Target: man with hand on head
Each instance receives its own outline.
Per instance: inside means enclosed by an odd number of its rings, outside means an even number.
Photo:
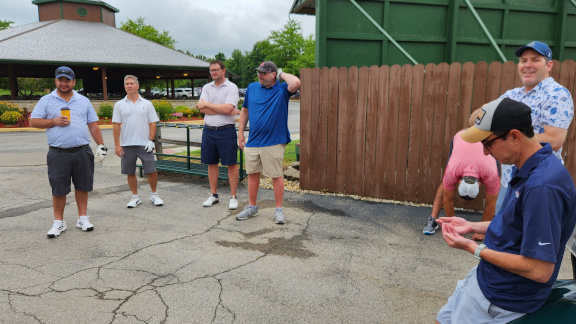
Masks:
[[[218,163],[220,162],[228,168],[228,177],[231,191],[229,203],[229,209],[234,210],[238,208],[237,189],[239,178],[239,170],[237,162],[238,148],[236,131],[235,127],[236,117],[240,112],[237,108],[239,98],[237,86],[226,78],[226,69],[224,63],[219,60],[215,60],[210,63],[210,73],[213,81],[203,87],[197,107],[205,115],[204,120],[205,124],[202,135],[201,152],[201,163],[208,165],[208,172],[211,194],[203,204],[205,208],[219,202],[217,190],[219,172]]]
[[[112,122],[113,122],[113,133],[115,144],[115,154],[121,158],[121,173],[127,175],[127,180],[133,196],[127,205],[128,208],[134,208],[142,202],[138,192],[136,173],[136,167],[137,157],[141,160],[144,173],[147,174],[151,190],[150,199],[155,206],[162,206],[163,202],[156,192],[158,176],[157,174],[153,150],[155,145],[154,141],[156,129],[156,123],[159,119],[151,102],[141,97],[138,91],[139,87],[138,78],[132,75],[126,75],[124,79],[124,86],[127,94],[125,98],[117,102],[114,107]]]
[[[95,158],[89,145],[89,133],[97,144],[96,155],[96,161],[101,162],[105,159],[107,152],[100,129],[97,123],[99,119],[90,101],[73,90],[76,82],[74,71],[68,67],[62,66],[55,70],[55,78],[56,90],[41,98],[31,114],[29,126],[46,129],[49,148],[47,157],[48,175],[52,191],[54,216],[55,220],[47,235],[50,238],[55,238],[68,228],[63,220],[67,194],[71,191],[71,180],[74,184],[76,202],[79,216],[76,226],[84,231],[90,231],[94,228],[87,215],[88,193],[93,190],[94,170],[94,162]]]
[[[517,49],[514,54],[520,59],[517,68],[523,86],[505,92],[500,98],[510,98],[528,105],[532,111],[532,124],[534,128],[535,138],[542,143],[550,143],[554,155],[563,163],[561,152],[574,112],[573,100],[570,93],[566,88],[554,81],[550,75],[553,65],[552,52],[546,43],[535,41]],[[501,187],[496,206],[496,213],[500,210],[512,173],[513,166],[508,164],[502,164]],[[471,127],[474,124],[480,108],[471,115],[469,122]]]
[[[429,216],[427,224],[423,230],[423,234],[432,235],[438,227],[436,220],[444,204],[445,215],[449,217],[455,216],[454,204],[455,192],[463,199],[468,200],[475,199],[479,193],[480,189],[480,183],[484,184],[486,188],[486,204],[482,218],[482,221],[490,221],[494,215],[496,201],[498,196],[499,184],[497,165],[495,160],[492,156],[483,154],[483,146],[479,143],[467,143],[459,136],[465,130],[461,130],[453,138],[450,148],[450,153],[442,182],[437,190],[436,196],[433,205],[431,217]],[[481,234],[474,234],[473,240],[482,240],[485,236]]]
[[[443,237],[450,247],[461,249],[470,253],[480,260],[478,266],[471,270],[466,278],[458,282],[455,292],[437,315],[437,322],[442,324],[457,323],[507,323],[528,313],[532,313],[539,309],[547,300],[558,274],[567,242],[576,225],[576,190],[570,174],[553,153],[553,147],[548,143],[540,143],[533,130],[532,109],[523,103],[507,98],[500,98],[483,106],[476,118],[476,124],[461,134],[461,138],[470,143],[481,142],[484,146],[484,153],[489,154],[502,163],[513,165],[512,177],[500,211],[491,222],[470,222],[458,217],[441,217],[438,222],[442,225]],[[479,244],[462,236],[469,233],[485,234],[484,244]]]
[[[276,224],[282,224],[286,222],[282,207],[284,190],[283,171],[283,159],[286,146],[291,140],[288,128],[288,108],[289,98],[300,88],[300,79],[292,74],[284,73],[271,61],[264,61],[259,67],[255,69],[258,76],[259,82],[251,83],[246,90],[245,99],[240,115],[238,137],[239,145],[245,151],[246,169],[248,176],[249,204],[245,209],[236,216],[236,220],[245,220],[258,214],[258,208],[256,204],[260,178],[260,172],[273,179],[273,187],[276,207],[274,219]],[[250,124],[249,140],[246,142],[244,131],[249,120]]]

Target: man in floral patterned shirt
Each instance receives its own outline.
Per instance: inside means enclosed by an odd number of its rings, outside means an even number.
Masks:
[[[535,41],[517,49],[514,54],[519,57],[518,70],[523,86],[505,92],[501,97],[507,97],[525,104],[532,108],[532,120],[535,136],[541,143],[550,143],[556,157],[563,163],[561,152],[574,113],[573,98],[567,89],[555,81],[549,74],[553,66],[552,57],[552,52],[546,43]],[[496,206],[496,214],[500,210],[512,173],[512,165],[502,164],[502,172],[500,192]],[[479,109],[470,116],[470,126],[474,125]]]

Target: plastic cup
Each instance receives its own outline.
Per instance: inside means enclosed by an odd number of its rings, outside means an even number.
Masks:
[[[70,121],[70,109],[68,108],[63,108],[61,109],[61,113],[64,117],[65,115]]]

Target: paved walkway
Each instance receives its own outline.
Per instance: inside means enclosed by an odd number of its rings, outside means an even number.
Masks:
[[[95,173],[95,190],[90,194],[89,211],[96,230],[85,233],[75,227],[75,203],[71,194],[65,212],[68,230],[55,240],[45,237],[53,219],[45,162],[20,160],[0,167],[2,198],[0,202],[1,253],[0,258],[0,323],[346,323],[433,323],[437,312],[452,292],[456,284],[478,261],[470,254],[447,247],[440,234],[425,237],[421,231],[430,208],[368,202],[339,197],[285,192],[286,225],[276,225],[273,221],[273,194],[271,190],[260,189],[259,200],[260,216],[241,222],[234,219],[237,212],[227,210],[227,185],[221,182],[222,203],[210,208],[201,207],[209,192],[207,179],[161,173],[158,191],[166,206],[156,207],[148,200],[149,188],[147,181],[139,178],[139,190],[144,203],[133,210],[125,207],[131,196],[125,178],[119,174],[119,158],[111,155],[103,165],[98,164]],[[571,272],[567,253],[560,277],[570,278]],[[247,204],[247,188],[242,184],[239,189],[240,206]],[[467,214],[467,219],[480,220],[480,214]]]

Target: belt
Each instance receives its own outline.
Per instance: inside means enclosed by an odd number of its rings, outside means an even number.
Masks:
[[[89,146],[87,143],[86,145],[78,146],[79,147],[64,148],[54,147],[50,146],[50,149],[55,150],[59,152],[64,152],[73,153],[81,150]]]
[[[206,125],[203,127],[213,130],[217,130],[230,128],[235,127],[235,124],[227,124],[229,125],[219,126],[212,126]]]

